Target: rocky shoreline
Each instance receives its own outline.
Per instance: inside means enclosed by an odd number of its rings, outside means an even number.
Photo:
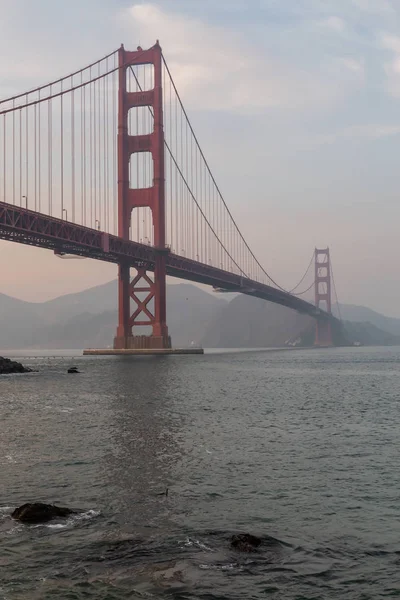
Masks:
[[[25,367],[20,363],[16,361],[12,361],[11,359],[0,357],[0,375],[7,374],[22,373],[26,373],[33,372],[33,370],[27,367]]]

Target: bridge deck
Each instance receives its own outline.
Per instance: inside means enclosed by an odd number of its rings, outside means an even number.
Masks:
[[[176,254],[132,241],[126,241],[116,236],[62,220],[6,203],[0,202],[0,239],[53,250],[59,253],[73,254],[99,260],[116,263],[125,262],[133,267],[145,266],[147,270],[153,271],[157,252],[166,252],[167,274],[174,277],[246,294],[285,306],[318,319],[335,319],[332,316],[318,309],[314,305],[288,293],[273,287],[212,266],[198,262]]]

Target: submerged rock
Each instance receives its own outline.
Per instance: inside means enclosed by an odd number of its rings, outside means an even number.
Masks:
[[[261,539],[255,536],[245,533],[247,534],[241,534],[233,535],[231,539],[231,547],[239,551],[246,552],[253,552],[259,547],[261,543]]]
[[[32,372],[32,369],[25,367],[20,363],[16,361],[13,361],[7,358],[0,357],[0,374],[25,373]]]
[[[14,510],[11,517],[22,522],[31,523],[40,523],[49,521],[55,518],[63,518],[75,513],[74,511],[68,508],[42,503],[27,503]]]

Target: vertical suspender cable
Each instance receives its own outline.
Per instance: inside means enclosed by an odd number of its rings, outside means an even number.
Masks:
[[[200,218],[201,216],[198,207],[196,207],[196,226],[197,230],[196,241],[196,260],[200,262],[200,235],[201,227]],[[196,184],[196,188],[195,197],[199,199],[198,170],[198,148],[196,144],[195,149],[195,168]]]
[[[72,90],[71,101],[71,183],[72,191],[71,189],[72,212],[72,220],[75,224],[76,220],[76,212],[75,201],[76,185],[75,162],[75,103],[74,90]],[[73,80],[71,80],[71,87],[73,87]]]
[[[60,97],[60,166],[61,188],[61,218],[64,218],[64,158],[64,151],[63,128],[63,94]],[[63,85],[61,81],[61,90],[62,92]],[[66,217],[67,219],[67,212]]]
[[[4,194],[3,202],[7,202],[6,189],[6,114],[4,114],[3,117],[3,155],[4,159],[3,164],[3,196]]]
[[[12,120],[13,142],[13,161],[12,166],[13,196],[13,203],[15,206],[15,162],[16,158],[15,143],[15,110],[13,110],[12,115]],[[13,100],[13,109],[15,106],[15,100]]]
[[[166,161],[164,167],[165,185],[164,187],[165,191],[165,218],[166,240],[167,245],[169,241],[168,228],[168,222],[169,224],[168,214],[170,207],[170,202],[168,196],[168,171]],[[168,124],[166,114],[166,87],[165,66],[163,62],[162,67],[162,81],[163,103],[162,107],[164,118],[164,136],[166,140],[168,133],[167,128]],[[154,129],[154,119],[153,121],[153,131]]]
[[[93,84],[89,83],[88,88],[89,86],[89,154],[88,158],[89,166],[89,227],[92,227],[93,223],[93,160],[92,137],[92,121],[93,117],[92,106],[92,92]],[[91,68],[89,76],[91,80]]]
[[[19,192],[20,206],[22,206],[22,109],[20,109],[19,112]]]
[[[196,241],[195,237],[196,227],[196,219],[197,213],[196,208],[191,201],[192,209],[191,221],[192,225],[192,252],[193,254],[191,258],[196,259],[195,252],[196,254]],[[193,153],[193,137],[191,134],[190,139],[190,186],[192,190],[194,185],[193,158],[194,160]]]
[[[84,198],[85,194],[84,171],[84,163],[85,149],[84,140],[85,124],[84,119],[85,103],[84,98],[85,88],[81,86],[81,93],[80,106],[81,110],[80,127],[80,169],[81,191],[81,221],[82,225],[85,225],[85,215]],[[81,72],[81,84],[83,80],[83,75]]]
[[[37,211],[37,151],[38,153],[37,144],[37,111],[38,105],[35,104],[34,109],[34,210]],[[39,106],[39,111],[40,109],[40,104]]]
[[[29,113],[29,107],[26,107],[26,133],[25,131],[26,137],[26,149],[25,147],[26,155],[25,159],[26,165],[25,164],[26,172],[26,181],[25,186],[26,206],[28,206],[29,196],[30,198],[29,189],[29,135],[28,131],[29,127],[29,119],[28,121]],[[26,105],[28,102],[28,94],[26,97]]]
[[[43,106],[39,102],[38,107],[38,211],[41,212],[41,106]],[[40,99],[40,89],[39,91],[39,101]]]
[[[103,181],[104,188],[103,195],[103,213],[102,230],[107,232],[107,204],[108,206],[107,197],[107,186],[106,163],[106,155],[107,147],[106,142],[107,138],[106,99],[106,77],[103,77],[103,90],[102,94],[103,104],[103,113],[101,121],[102,125],[103,137]],[[107,70],[107,63],[106,68]]]
[[[95,228],[97,224],[96,222],[97,220],[97,105],[96,84],[96,80],[93,83],[93,145],[92,149],[93,159],[93,203],[94,205],[91,226]]]
[[[101,110],[101,100],[102,96],[101,89],[101,79],[99,79],[98,82],[98,141],[97,143],[98,149],[97,155],[98,157],[98,217],[98,223],[95,224],[97,229],[101,229],[100,228],[102,224],[102,201],[104,186],[104,182],[102,186],[102,167],[101,163],[102,143]],[[100,76],[101,71],[99,62],[98,67],[98,76]]]
[[[49,215],[52,216],[52,111],[51,98],[48,101],[48,149],[47,147],[48,154],[48,203]],[[51,93],[51,85],[50,87],[50,95]]]
[[[106,134],[105,139],[105,148],[104,163],[105,181],[106,194],[105,203],[105,224],[104,231],[109,232],[109,227],[110,223],[109,218],[109,91],[108,89],[110,77],[109,75],[104,78],[104,84],[105,106],[104,110],[105,112],[105,130]],[[106,62],[106,71],[108,72],[109,69],[108,64],[108,56]]]
[[[183,210],[183,182],[182,177],[179,177],[179,211],[178,215],[179,221],[179,239],[180,237],[179,245],[181,254],[185,255],[184,238]],[[178,143],[177,158],[178,166],[182,171],[182,156],[183,150],[182,145],[183,141],[182,130],[182,113],[179,109],[178,116],[178,137],[179,141]]]
[[[176,240],[176,248],[177,254],[180,254],[179,231],[179,224],[178,220],[179,210],[178,175],[177,169],[175,167],[175,210],[174,212],[176,216],[175,219],[176,230],[175,234]],[[175,103],[175,150],[174,155],[177,156],[178,142],[178,115],[177,111],[178,105],[176,94],[174,95]]]
[[[116,133],[117,129],[116,118],[117,113],[116,106],[117,84],[118,79],[117,76],[117,72],[115,71],[117,58],[117,54],[114,54],[114,71],[112,76],[113,80],[113,85],[112,87],[113,91],[112,114],[112,128],[113,150],[113,162],[112,160],[113,167],[112,171],[113,193],[113,201],[114,213],[113,217],[114,233],[116,236],[118,233],[118,226],[117,211],[118,207],[116,190],[117,172],[116,166],[117,154],[117,137]]]
[[[173,235],[174,231],[173,224],[173,180],[172,159],[169,160],[170,166],[170,239],[171,249],[174,250],[174,246]],[[172,89],[172,85],[169,77],[169,138],[170,136],[169,142],[172,148]]]

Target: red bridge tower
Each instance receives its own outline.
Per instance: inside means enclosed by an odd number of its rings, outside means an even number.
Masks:
[[[162,58],[161,47],[157,44],[148,50],[126,51],[122,45],[119,51],[118,130],[118,235],[128,241],[133,208],[150,207],[154,231],[154,243],[156,255],[154,275],[147,272],[146,265],[138,266],[136,276],[131,280],[129,264],[121,263],[119,267],[118,309],[119,322],[114,343],[114,349],[154,349],[169,348],[171,343],[166,322],[166,254],[168,250],[165,244],[165,184],[162,88]],[[129,166],[131,155],[139,152],[150,152],[153,160],[153,186],[148,188],[134,189],[130,187],[129,174]],[[154,68],[154,88],[150,90],[127,92],[127,70],[130,66],[151,64]],[[130,109],[150,106],[154,115],[154,128],[152,133],[144,135],[128,135],[128,114]],[[133,335],[133,327],[152,326],[152,335]]]
[[[315,248],[315,306],[318,308],[323,308],[328,314],[332,314],[331,305],[331,273],[329,248],[321,249]],[[328,347],[333,345],[332,339],[331,322],[328,320],[316,319],[316,327],[315,346]]]

